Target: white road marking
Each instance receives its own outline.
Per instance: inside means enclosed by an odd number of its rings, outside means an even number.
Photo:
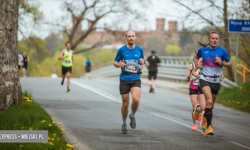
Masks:
[[[83,84],[73,81],[70,82],[72,83],[86,89],[96,93],[113,101],[120,103],[122,103],[120,99],[119,101],[119,98],[115,97],[116,96],[110,95],[111,94],[105,92],[98,89],[85,84]]]
[[[71,80],[71,84],[72,83],[86,89],[96,93],[104,97],[116,102],[121,103],[122,103],[120,99],[121,98],[118,98],[112,95],[101,90],[91,86],[84,84],[79,83],[73,80]],[[189,125],[179,121],[172,118],[167,117],[161,114],[153,112],[149,112],[141,108],[138,110],[145,112],[146,112],[155,116],[168,120],[183,126],[189,128],[190,130],[191,126]],[[218,137],[231,143],[241,147],[243,148],[250,149],[250,147],[243,145],[234,141],[232,141],[222,137]],[[197,131],[202,133],[203,135],[202,130],[198,129],[197,129]]]

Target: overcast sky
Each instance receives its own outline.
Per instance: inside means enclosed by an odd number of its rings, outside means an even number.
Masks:
[[[151,0],[151,4],[148,9],[141,8],[141,7],[135,4],[136,8],[144,11],[147,21],[145,22],[141,22],[137,20],[129,20],[129,16],[123,16],[124,20],[122,23],[118,24],[118,28],[122,28],[123,30],[127,30],[130,24],[132,25],[132,29],[137,31],[146,30],[144,29],[151,30],[155,30],[156,24],[156,18],[165,18],[165,29],[168,30],[168,21],[177,21],[179,30],[183,28],[183,26],[187,28],[193,28],[194,24],[196,29],[200,29],[207,24],[203,24],[199,21],[197,16],[192,17],[192,20],[184,18],[189,11],[171,0]],[[62,8],[62,4],[64,0],[37,0],[40,1],[40,6],[39,10],[43,12],[44,18],[44,22],[56,23],[60,23],[62,16],[66,16],[66,10]],[[26,21],[29,22],[27,25],[28,26],[22,27],[27,35],[34,34],[39,36],[42,38],[46,37],[49,33],[57,31],[57,28],[53,27],[43,26],[36,26],[30,21]],[[207,0],[198,0],[194,3],[191,3],[191,0],[182,0],[186,4],[195,9],[204,7],[207,5],[203,2]],[[114,20],[118,18],[116,18],[111,16],[103,19],[98,22],[97,26],[102,26],[106,23],[108,25],[112,25]],[[210,18],[219,15],[212,12],[214,10],[208,10],[206,17]],[[215,0],[216,4],[223,7],[223,0]],[[71,18],[63,20],[62,24],[71,21]],[[86,29],[88,24],[83,22],[82,29]],[[216,23],[221,24],[220,21]],[[123,19],[122,17],[118,19]],[[240,0],[236,0],[239,2]],[[199,22],[199,24],[196,23]],[[21,38],[21,36],[18,37]]]

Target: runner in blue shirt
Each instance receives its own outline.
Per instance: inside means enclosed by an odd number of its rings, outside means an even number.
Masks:
[[[86,77],[91,78],[91,73],[90,75],[92,65],[93,65],[92,61],[88,60],[90,59],[88,57],[87,59],[84,63],[85,69]]]
[[[126,121],[128,113],[129,99],[129,94],[131,91],[132,99],[132,103],[131,107],[132,111],[129,115],[130,121],[130,125],[132,129],[136,128],[136,125],[135,114],[139,106],[139,102],[141,93],[141,89],[140,70],[140,65],[143,66],[144,64],[144,60],[143,49],[139,46],[135,44],[136,36],[135,32],[131,30],[129,30],[126,34],[127,45],[125,45],[119,49],[117,54],[114,60],[114,66],[118,68],[121,68],[120,81],[120,92],[122,99],[122,105],[121,110],[123,121],[121,132],[124,134],[128,133],[127,132],[127,126]]]
[[[209,46],[200,48],[194,58],[194,62],[196,63],[196,68],[200,68],[203,66],[199,81],[200,83],[200,87],[202,90],[205,96],[206,100],[206,104],[204,117],[206,117],[207,123],[207,128],[204,129],[204,135],[214,135],[214,131],[211,123],[212,121],[212,110],[218,94],[220,89],[220,83],[221,71],[223,66],[230,68],[232,67],[232,63],[230,58],[227,52],[224,48],[218,46],[219,42],[219,37],[218,33],[214,32],[213,32],[211,33],[210,33],[208,38]],[[202,64],[198,62],[199,58],[202,58]],[[198,111],[199,107],[197,104],[196,111]]]

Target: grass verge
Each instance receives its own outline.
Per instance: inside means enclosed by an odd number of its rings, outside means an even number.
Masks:
[[[250,113],[250,83],[246,83],[239,85],[243,88],[234,87],[230,88],[226,88],[223,90],[221,90],[217,98],[216,102],[224,105],[228,107],[229,107],[245,112]]]
[[[32,97],[31,94],[26,91],[23,94],[23,104],[9,107],[10,108],[5,111],[0,113],[0,130],[48,130],[48,142],[44,143],[0,143],[0,149],[13,150],[23,150],[21,149],[30,150],[52,150],[57,149],[59,150],[72,149],[75,147],[72,145],[67,143],[63,137],[62,136],[63,128],[59,128],[61,124],[54,121],[51,118],[43,108],[35,102],[34,102]]]

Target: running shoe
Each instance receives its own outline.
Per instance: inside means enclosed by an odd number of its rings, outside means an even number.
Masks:
[[[202,115],[202,114],[198,112],[196,112],[196,116],[197,114],[198,113],[198,115],[197,120],[200,121],[201,121]]]
[[[192,126],[192,130],[197,130],[197,124],[193,124]]]
[[[130,127],[133,129],[137,128],[136,127],[136,122],[135,117],[131,117],[131,113],[129,116],[130,120]]]
[[[199,122],[201,119],[201,115],[198,111],[197,113],[197,108],[201,106],[198,104],[197,104],[193,112],[193,118],[196,120],[200,119]]]
[[[209,137],[208,133],[208,129],[206,128],[204,128],[203,131],[203,135],[207,137]]]
[[[206,128],[207,126],[207,122],[206,117],[203,116],[203,118],[201,122],[202,122],[202,126],[201,124],[202,129]]]
[[[126,125],[122,125],[121,132],[122,134],[126,134],[127,132],[127,126]]]
[[[155,91],[152,87],[152,92],[154,95]]]
[[[214,135],[213,127],[210,125],[209,124],[207,131],[207,135]]]
[[[67,92],[71,91],[70,90],[69,86],[67,89]]]
[[[61,83],[62,86],[64,84],[64,80],[62,80]]]
[[[154,88],[150,87],[149,93],[151,93],[153,89]]]

